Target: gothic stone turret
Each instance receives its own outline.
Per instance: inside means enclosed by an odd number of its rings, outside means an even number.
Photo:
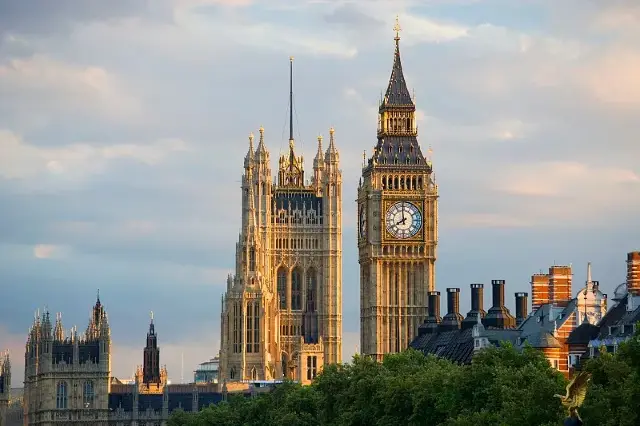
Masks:
[[[334,130],[330,129],[330,138],[327,152],[322,152],[322,138],[318,138],[318,151],[313,164],[314,172],[310,181],[305,181],[303,157],[296,155],[291,114],[290,116],[289,150],[279,158],[277,180],[272,180],[269,156],[264,139],[264,130],[261,126],[258,147],[254,151],[252,134],[249,138],[249,149],[245,157],[242,181],[242,227],[236,247],[236,271],[227,280],[227,290],[222,299],[220,365],[219,381],[256,380],[278,380],[285,377],[305,383],[310,382],[326,363],[340,362],[342,350],[342,251],[342,173],[339,167],[339,154],[336,148]],[[290,79],[290,103],[292,104],[292,79]]]
[[[24,399],[25,425],[41,425],[66,424],[108,426],[108,400],[109,388],[111,339],[107,315],[99,297],[91,310],[89,323],[85,333],[79,337],[75,326],[66,337],[62,325],[62,318],[59,313],[56,317],[56,324],[52,326],[49,312],[45,310],[43,314],[37,313],[27,339],[25,354],[25,376]]]

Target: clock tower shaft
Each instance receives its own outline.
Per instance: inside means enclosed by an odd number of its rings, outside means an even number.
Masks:
[[[435,270],[438,222],[438,189],[430,160],[423,155],[417,139],[416,106],[407,88],[400,59],[399,38],[400,27],[396,21],[394,62],[386,93],[379,106],[377,141],[372,156],[365,161],[358,191],[358,238],[361,296],[360,304],[361,328],[361,353],[381,361],[385,354],[403,351],[415,336],[419,326],[427,316],[428,292],[435,290]]]

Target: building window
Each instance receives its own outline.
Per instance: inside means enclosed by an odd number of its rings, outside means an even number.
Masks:
[[[254,320],[254,333],[253,346],[254,344],[253,351],[254,353],[258,353],[260,350],[260,307],[257,301],[254,304],[254,312],[253,316]]]
[[[254,324],[253,317],[254,310],[253,309],[253,303],[249,302],[247,305],[246,326],[245,328],[246,334],[245,342],[246,344],[246,353],[253,353],[253,325]]]
[[[280,267],[277,272],[277,292],[280,300],[279,304],[281,309],[286,309],[287,302],[286,297],[287,277],[287,273],[284,267]]]
[[[317,372],[317,357],[315,356],[308,356],[307,359],[307,380],[311,380],[315,379]]]
[[[83,404],[85,408],[89,408],[93,407],[94,399],[94,385],[92,381],[88,381],[84,383],[83,396]]]
[[[251,372],[252,380],[256,381],[257,379],[257,371],[255,367],[253,367]]]
[[[256,257],[255,248],[251,248],[249,254],[249,269],[251,272],[255,271]]]
[[[68,386],[66,382],[62,381],[57,383],[56,402],[56,409],[66,409],[67,407]]]
[[[306,275],[306,309],[312,312],[316,312],[316,296],[315,298],[316,291],[317,279],[316,270],[312,267],[307,270]]]
[[[241,311],[239,303],[234,303],[233,306],[233,353],[239,353],[241,348],[241,342],[240,344],[241,336]]]
[[[558,359],[554,359],[553,362],[553,368],[556,368],[554,369],[559,370],[559,361]]]
[[[232,367],[230,371],[230,379],[233,380],[236,378],[236,372],[235,367]]]
[[[295,268],[292,273],[291,304],[291,310],[301,310],[302,308],[301,304],[302,294],[302,276],[301,272],[299,268]]]

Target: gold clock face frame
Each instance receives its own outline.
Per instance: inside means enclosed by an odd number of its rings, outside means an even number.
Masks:
[[[386,236],[392,240],[409,241],[418,239],[421,237],[424,226],[424,219],[422,206],[422,202],[406,200],[398,200],[386,203],[385,214],[383,218],[383,225],[386,231]]]

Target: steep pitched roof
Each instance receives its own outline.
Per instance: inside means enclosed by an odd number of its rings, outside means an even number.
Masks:
[[[396,37],[396,45],[394,55],[394,60],[391,74],[383,103],[380,108],[391,106],[414,106],[412,98],[407,87],[403,72],[400,54],[399,43],[399,37]]]

